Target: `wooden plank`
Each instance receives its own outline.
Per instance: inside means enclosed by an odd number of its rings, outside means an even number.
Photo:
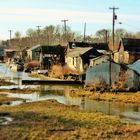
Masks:
[[[63,85],[71,84],[75,85],[76,84],[80,85],[84,84],[80,81],[64,80],[22,80],[22,84],[26,84],[24,85],[28,84],[32,84],[36,85],[41,84],[51,84],[49,85],[53,84],[57,84],[55,85],[62,84],[60,85],[65,84]]]

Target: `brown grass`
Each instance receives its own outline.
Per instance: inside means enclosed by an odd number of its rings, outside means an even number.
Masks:
[[[71,95],[74,96],[86,96],[93,100],[103,101],[114,102],[126,103],[130,103],[138,105],[140,105],[140,92],[116,92],[118,93],[114,92],[105,92],[103,93],[95,91],[96,90],[92,88],[94,87],[85,87],[84,89],[82,88],[76,89],[78,88],[73,88],[70,92]]]
[[[10,104],[11,101],[21,100],[19,98],[9,97],[7,97],[7,95],[3,93],[0,93],[0,105],[6,104]]]
[[[40,62],[38,61],[33,60],[35,61],[30,61],[30,62],[25,64],[25,67],[28,68],[36,68],[40,67]]]
[[[79,74],[79,72],[71,69],[66,65],[62,67],[61,65],[53,65],[49,73],[49,76],[52,77],[62,79],[64,79],[64,75],[67,74]]]
[[[53,100],[48,100],[50,101],[43,101],[31,103],[25,103],[17,107],[11,107],[10,109],[7,107],[0,107],[0,113],[3,114],[9,114],[10,117],[14,118],[13,122],[10,124],[6,126],[0,126],[0,139],[2,140],[7,139],[13,140],[18,139],[23,140],[27,139],[42,140],[77,140],[77,139],[82,140],[86,140],[99,139],[97,140],[106,139],[122,139],[126,140],[130,138],[131,139],[135,139],[140,137],[140,125],[130,125],[122,124],[119,119],[116,118],[111,116],[104,115],[100,113],[91,113],[82,111],[77,108],[79,107],[73,106],[66,106],[59,103]]]

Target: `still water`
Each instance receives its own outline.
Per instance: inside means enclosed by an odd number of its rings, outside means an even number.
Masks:
[[[12,97],[16,97],[21,98],[26,100],[26,102],[30,102],[39,101],[43,100],[54,99],[63,104],[70,105],[77,105],[82,109],[91,112],[101,112],[108,115],[112,115],[119,116],[124,113],[126,114],[128,112],[129,114],[139,113],[138,115],[136,114],[136,118],[140,121],[140,107],[132,104],[128,104],[118,103],[107,102],[97,101],[91,100],[85,97],[74,97],[70,95],[70,92],[73,87],[72,86],[48,85],[38,85],[39,90],[40,89],[38,92],[34,92],[31,94],[25,94],[9,93],[8,96]],[[26,79],[33,79],[29,77],[27,73],[21,72],[14,72],[7,68],[5,64],[1,64],[0,62],[0,77],[6,78],[4,77],[6,77],[15,82],[16,83],[20,82],[17,80]],[[14,101],[16,102],[11,102],[11,106],[13,106],[21,104],[21,102],[19,101]],[[26,86],[20,84],[20,88],[24,88]],[[2,86],[1,88],[8,88],[11,86]],[[34,88],[34,86],[28,85],[28,87]],[[81,87],[76,87],[79,88],[83,88]]]
[[[29,76],[29,73],[21,72],[16,72],[11,70],[6,64],[2,63],[0,63],[0,77],[1,79],[5,79],[7,81],[12,82],[18,84],[14,86],[13,85],[11,86],[4,86],[0,87],[0,89],[2,88],[6,89],[17,88],[21,87],[19,88],[25,88],[25,85],[22,85],[21,81],[24,80],[29,80],[36,79],[38,78],[33,78]],[[26,87],[28,87],[27,85]]]
[[[40,85],[40,87],[38,88],[42,89],[38,92],[35,92],[31,94],[23,94],[9,93],[9,96],[12,97],[16,97],[26,99],[28,103],[29,102],[38,101],[43,100],[54,99],[61,103],[68,105],[77,105],[82,109],[91,112],[101,112],[108,115],[112,115],[119,116],[121,113],[126,112],[140,112],[140,107],[132,104],[115,103],[109,102],[97,101],[91,100],[85,97],[74,97],[70,95],[70,90],[74,87],[70,86],[54,86]]]

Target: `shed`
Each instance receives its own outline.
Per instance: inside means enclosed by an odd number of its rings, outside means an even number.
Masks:
[[[51,46],[45,45],[37,45],[35,46],[34,46],[31,48],[27,50],[27,56],[29,60],[38,60],[42,65],[44,67],[50,68],[51,65],[58,64],[62,64],[62,66],[65,62],[65,56],[66,48],[60,45],[55,45]]]
[[[91,47],[82,48],[78,47],[76,48],[75,48],[68,52],[66,56],[66,64],[71,68],[75,70],[77,70],[81,72],[84,72],[89,65],[90,61],[90,59],[95,58],[103,54],[100,53],[95,49]]]
[[[127,88],[132,88],[138,90],[140,88],[140,84],[139,79],[140,81],[140,75],[136,72],[135,71],[130,69],[125,65],[118,64],[114,62],[110,61],[106,61],[106,62],[100,64],[93,67],[88,68],[86,72],[86,84],[92,86],[90,85],[97,84],[105,84],[113,86],[114,85],[119,85],[120,87]]]
[[[118,63],[130,64],[134,62],[139,59],[140,59],[140,39],[128,38],[122,38],[120,41],[118,49],[118,51],[114,53],[114,61]]]
[[[5,48],[4,51],[4,57],[7,58],[14,58],[17,53],[19,53],[19,50],[15,48]]]
[[[40,56],[39,51],[40,53],[40,45],[37,45],[32,47],[28,49],[27,50],[27,59],[30,61],[35,60],[39,60]]]

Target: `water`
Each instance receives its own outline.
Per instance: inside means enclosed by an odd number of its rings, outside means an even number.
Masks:
[[[6,117],[0,117],[0,125],[6,125],[10,124],[13,120],[13,118],[5,116]]]
[[[54,99],[61,103],[68,105],[78,105],[80,108],[89,112],[101,112],[108,115],[112,115],[119,116],[121,113],[126,112],[140,112],[140,107],[136,105],[132,104],[117,103],[101,101],[90,100],[89,98],[83,97],[74,97],[70,95],[70,90],[74,87],[70,86],[56,86],[40,85],[40,87],[41,91],[32,93],[33,94],[25,94],[9,93],[8,95],[11,97],[15,97],[25,99],[27,100],[27,102],[41,101],[42,100]]]
[[[112,115],[120,117],[124,116],[125,118],[127,117],[132,119],[130,115],[131,114],[135,114],[140,113],[140,107],[132,104],[128,104],[118,103],[107,102],[97,101],[91,100],[85,97],[72,97],[69,93],[72,87],[73,86],[61,86],[43,85],[39,85],[39,87],[37,87],[41,90],[39,92],[35,92],[31,94],[25,94],[9,93],[8,96],[13,97],[21,98],[26,100],[26,102],[32,102],[39,101],[43,100],[54,99],[61,103],[68,105],[77,105],[82,109],[91,112],[101,112],[108,115]],[[21,72],[14,72],[7,68],[5,64],[1,64],[0,62],[0,77],[7,77],[11,79],[15,82],[16,80],[14,79],[33,79],[29,77],[27,73]],[[10,106],[13,106],[18,105],[22,103],[21,101],[14,101],[12,102],[11,102]],[[140,115],[137,115],[133,116],[133,120],[135,120],[135,118],[138,118],[137,121],[138,119],[137,123],[139,122],[140,124]],[[13,88],[13,86],[5,86],[6,89],[7,88]],[[34,86],[27,85],[26,87],[34,88]],[[19,85],[23,88],[25,88],[25,85]],[[3,86],[2,86],[1,88],[5,87]]]
[[[0,63],[0,78],[6,79],[8,81],[13,82],[19,85],[21,85],[21,79],[26,80],[37,79],[35,78],[29,77],[29,74],[24,72],[16,72],[11,70],[6,64],[2,63]]]

